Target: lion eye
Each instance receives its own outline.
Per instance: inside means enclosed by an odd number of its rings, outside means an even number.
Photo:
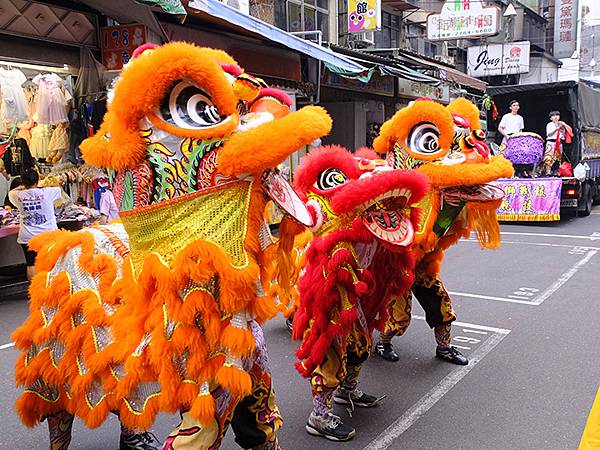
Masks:
[[[197,129],[215,126],[223,121],[224,117],[220,115],[218,109],[211,100],[209,95],[201,89],[189,81],[177,80],[165,95],[160,105],[160,115],[164,121],[180,128],[191,129]]]
[[[348,181],[348,177],[339,169],[335,168],[329,168],[320,173],[316,182],[315,185],[316,188],[322,191],[332,189],[346,183]]]
[[[413,152],[428,155],[434,154],[440,150],[439,143],[439,137],[440,133],[437,127],[431,123],[420,123],[411,130],[408,137],[407,142],[409,149]]]

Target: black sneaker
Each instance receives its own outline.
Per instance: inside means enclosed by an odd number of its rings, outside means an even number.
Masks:
[[[285,322],[286,324],[286,326],[291,336],[293,328],[293,315],[291,315],[291,316],[287,318]]]
[[[469,362],[467,358],[459,352],[459,350],[454,347],[451,346],[447,347],[437,347],[436,352],[436,357],[455,364],[460,365],[468,365]]]
[[[380,356],[384,359],[388,361],[395,362],[399,361],[400,357],[394,350],[392,343],[385,343],[380,341],[376,344],[375,349],[375,354]]]
[[[159,450],[162,448],[162,444],[151,432],[135,433],[126,433],[122,432],[120,439],[120,450]]]
[[[333,441],[346,441],[352,439],[355,434],[355,429],[351,426],[344,424],[339,416],[329,413],[322,416],[318,415],[313,411],[310,415],[306,427],[306,431],[310,434],[316,436],[321,436]]]
[[[373,407],[378,406],[380,399],[374,396],[367,394],[356,388],[351,391],[341,388],[334,393],[333,401],[338,404],[354,406],[358,407],[369,408]]]

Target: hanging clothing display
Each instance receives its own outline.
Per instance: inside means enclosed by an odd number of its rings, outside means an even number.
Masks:
[[[82,141],[88,136],[87,127],[87,123],[84,112],[84,106],[74,109],[69,112],[69,148],[67,160],[73,164],[81,164],[83,161],[79,147]]]
[[[53,131],[51,125],[45,124],[39,124],[31,130],[31,153],[33,157],[37,159],[42,158],[46,158],[49,154],[49,146]]]
[[[0,68],[0,93],[2,97],[0,104],[0,121],[5,122],[10,122],[26,120],[28,117],[28,112],[27,103],[22,85],[27,79],[23,72],[17,69],[8,69]]]
[[[36,117],[33,118],[40,124],[45,124],[56,125],[60,123],[68,122],[67,109],[67,104],[71,97],[69,93],[64,88],[63,80],[57,75],[53,73],[51,74],[40,74],[34,77],[33,81],[38,87],[38,91],[36,95]]]
[[[69,138],[67,132],[68,123],[63,123],[57,125],[52,133],[48,147],[48,152],[47,161],[52,163],[56,163],[60,161],[62,157],[69,147]]]
[[[30,150],[25,140],[21,138],[15,138],[5,145],[5,151],[2,157],[6,170],[9,175],[16,176],[22,175],[26,171],[34,167],[35,162],[31,155]]]

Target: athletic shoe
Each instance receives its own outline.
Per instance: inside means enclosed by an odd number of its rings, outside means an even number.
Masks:
[[[459,352],[459,350],[454,347],[451,346],[447,347],[437,347],[436,352],[436,357],[457,365],[468,365],[469,362],[467,358]]]
[[[378,405],[380,399],[374,396],[364,393],[360,389],[356,388],[351,391],[341,388],[334,393],[333,399],[335,403],[345,405],[349,405],[358,407],[369,408],[374,407]]]
[[[351,426],[344,424],[339,416],[329,413],[325,415],[318,415],[313,411],[310,415],[306,427],[306,431],[310,434],[316,436],[321,436],[333,441],[346,441],[352,439],[355,434],[355,429]]]
[[[292,334],[293,326],[293,315],[286,319],[285,323],[289,333]]]
[[[120,442],[120,450],[159,450],[162,448],[162,444],[158,440],[151,432],[144,432],[142,433],[133,433],[129,434],[121,433]]]
[[[399,361],[400,357],[395,351],[392,344],[379,341],[375,347],[375,354],[380,356],[384,359],[388,361],[395,362]]]

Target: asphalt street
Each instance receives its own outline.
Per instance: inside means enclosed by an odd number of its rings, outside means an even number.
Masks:
[[[591,216],[547,224],[503,225],[503,246],[495,251],[482,251],[475,240],[465,241],[448,251],[443,270],[443,279],[453,298],[460,322],[454,325],[453,342],[472,359],[468,366],[459,367],[435,359],[433,334],[422,318],[423,312],[415,302],[413,321],[406,335],[393,341],[401,357],[400,363],[391,363],[375,358],[365,363],[360,388],[369,393],[387,396],[379,408],[356,410],[351,419],[342,407],[336,411],[358,429],[355,439],[346,443],[335,443],[306,434],[304,425],[311,408],[308,384],[293,369],[295,343],[291,343],[282,318],[271,321],[265,328],[278,403],[286,421],[280,435],[282,448],[295,450],[344,448],[353,449],[456,449],[473,450],[504,449],[551,450],[576,449],[600,380],[599,334],[600,214],[598,209]],[[27,313],[27,299],[23,296],[0,300],[0,427],[0,449],[48,449],[46,424],[31,430],[23,428],[14,412],[13,405],[18,393],[13,383],[14,363],[18,353],[11,347],[10,334],[23,320]],[[79,421],[75,426],[72,448],[94,450],[118,448],[119,426],[114,418],[97,430],[88,430]],[[179,420],[176,416],[162,415],[154,426],[153,432],[162,439]],[[236,449],[231,429],[222,449]]]

